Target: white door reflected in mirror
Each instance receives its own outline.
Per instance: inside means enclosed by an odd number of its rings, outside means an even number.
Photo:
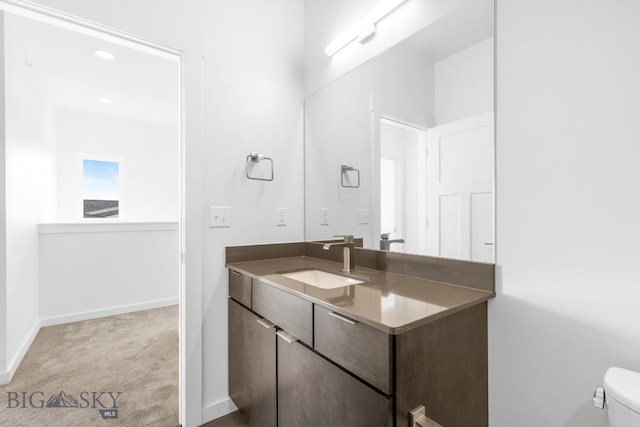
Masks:
[[[493,262],[493,185],[494,133],[493,112],[449,123],[428,130],[427,135],[428,156],[427,161],[428,251],[430,255],[484,262]]]

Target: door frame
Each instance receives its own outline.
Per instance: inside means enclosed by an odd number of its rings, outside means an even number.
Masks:
[[[94,22],[24,0],[0,0],[0,12],[10,13],[94,37],[176,62],[178,66],[178,95],[179,111],[178,117],[179,137],[178,163],[179,171],[179,210],[178,223],[179,245],[179,256],[176,261],[179,265],[179,290],[178,294],[179,306],[179,370],[178,393],[179,421],[181,425],[186,425],[187,416],[191,419],[201,419],[201,414],[186,414],[187,374],[186,368],[187,348],[187,341],[185,337],[187,323],[185,306],[186,294],[185,282],[186,278],[185,270],[186,232],[185,226],[186,210],[186,201],[185,192],[186,184],[185,89],[184,53],[179,50],[144,39]],[[191,366],[190,376],[201,374],[202,366]]]
[[[419,213],[418,252],[422,255],[426,255],[427,243],[427,208],[426,204],[427,196],[427,137],[428,127],[382,113],[379,113],[374,119],[374,147],[377,148],[373,150],[374,169],[373,167],[377,185],[373,188],[380,188],[380,164],[382,139],[381,132],[382,123],[387,121],[391,125],[418,132],[420,157],[424,160],[424,167],[419,172],[419,192],[423,198],[419,203]],[[372,199],[376,206],[380,206],[381,201],[379,191],[378,194],[373,194]],[[375,231],[379,230],[381,226],[379,218],[379,215],[374,215],[378,218],[375,224]]]

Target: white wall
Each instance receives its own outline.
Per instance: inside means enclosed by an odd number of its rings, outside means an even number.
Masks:
[[[492,111],[494,107],[494,38],[492,37],[435,63],[435,113],[437,125],[440,125]]]
[[[604,427],[605,414],[591,405],[592,393],[608,366],[621,366],[640,372],[638,242],[640,238],[639,160],[640,60],[638,53],[640,2],[628,0],[569,0],[565,1],[499,0],[497,6],[497,249],[498,280],[497,298],[489,303],[490,373],[490,419],[492,427],[529,426]]]
[[[58,107],[55,114],[57,150],[57,222],[73,222],[82,218],[82,170],[79,156],[86,155],[109,159],[113,158],[120,161],[120,219],[126,221],[176,221],[178,217],[179,183],[179,131],[177,127],[110,116]]]
[[[183,2],[164,0],[114,0],[107,3],[94,0],[40,0],[39,3],[179,49],[184,52],[184,76],[186,132],[185,174],[186,202],[186,278],[184,300],[185,325],[181,337],[186,343],[184,362],[187,368],[186,427],[201,424],[204,405],[205,420],[222,414],[229,409],[227,386],[227,316],[226,307],[227,279],[223,261],[224,247],[229,244],[301,240],[303,236],[302,87],[303,7],[300,0],[245,0],[223,1],[190,0]],[[276,180],[270,184],[243,180],[245,157],[253,149],[275,158]],[[208,229],[206,213],[210,204],[233,206],[233,226],[229,229]],[[275,206],[287,206],[289,222],[286,227],[275,227]],[[199,370],[204,360],[204,374]]]
[[[227,398],[227,305],[228,273],[223,264],[225,245],[304,240],[303,190],[303,126],[302,103],[303,2],[298,0],[216,2],[209,13],[209,25],[212,30],[207,35],[207,60],[204,64],[204,113],[207,123],[204,153],[206,174],[204,200],[205,206],[226,205],[232,208],[232,227],[228,229],[207,229],[205,233],[203,307],[204,402],[206,420],[218,414]],[[245,176],[245,158],[252,150],[274,158],[274,182],[249,181]],[[276,207],[286,207],[287,226],[276,227]]]
[[[7,315],[6,250],[6,185],[0,185],[0,384],[9,381],[6,377],[7,367],[7,341],[6,337],[8,328]],[[0,12],[0,95],[1,99],[5,99],[6,90],[5,55],[5,16],[4,12]],[[6,177],[6,119],[5,115],[6,111],[6,102],[0,102],[0,176]],[[1,373],[5,373],[3,378]]]
[[[381,2],[377,0],[361,0],[345,2],[344,0],[304,0],[305,10],[305,47],[304,51],[305,65],[305,93],[310,94],[352,69],[383,52],[400,41],[457,8],[468,0],[409,0],[378,23],[376,36],[366,44],[352,43],[332,57],[328,57],[324,50],[326,46],[357,22]]]
[[[379,123],[381,114],[425,127],[433,123],[433,63],[425,59],[414,51],[400,45],[371,60],[316,92],[305,99],[305,138],[306,176],[310,177],[306,182],[306,238],[310,240],[325,239],[341,234],[352,234],[364,238],[364,247],[377,247],[379,238],[379,194],[373,192],[377,187],[380,152],[380,134]],[[355,189],[340,187],[340,164],[345,164],[360,169],[360,188]],[[358,209],[370,209],[370,224],[359,224]],[[320,208],[329,208],[329,226],[321,225]]]
[[[52,201],[56,193],[50,177],[55,173],[55,155],[53,141],[44,134],[50,123],[42,102],[42,89],[39,83],[41,76],[37,67],[27,67],[19,41],[23,36],[21,28],[12,15],[5,18],[5,56],[6,90],[5,95],[6,119],[6,140],[4,149],[6,158],[6,264],[7,342],[7,372],[14,371],[39,327],[38,304],[38,281],[37,224],[53,216]]]
[[[39,245],[40,268],[39,273],[40,307],[39,313],[43,325],[48,325],[69,322],[174,304],[178,304],[178,223],[145,223],[136,224],[75,224],[61,225],[53,224],[40,226]]]

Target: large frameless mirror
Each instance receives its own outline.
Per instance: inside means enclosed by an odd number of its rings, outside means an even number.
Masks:
[[[471,0],[406,39],[308,96],[305,101],[305,240],[329,239],[336,235],[352,234],[362,238],[366,248],[486,262],[494,261],[494,0]]]

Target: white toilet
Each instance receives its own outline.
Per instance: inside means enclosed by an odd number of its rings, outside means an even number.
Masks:
[[[611,367],[606,372],[604,378],[604,387],[607,412],[610,423],[610,427],[640,427],[640,373],[616,367]],[[596,400],[594,397],[594,404]]]

